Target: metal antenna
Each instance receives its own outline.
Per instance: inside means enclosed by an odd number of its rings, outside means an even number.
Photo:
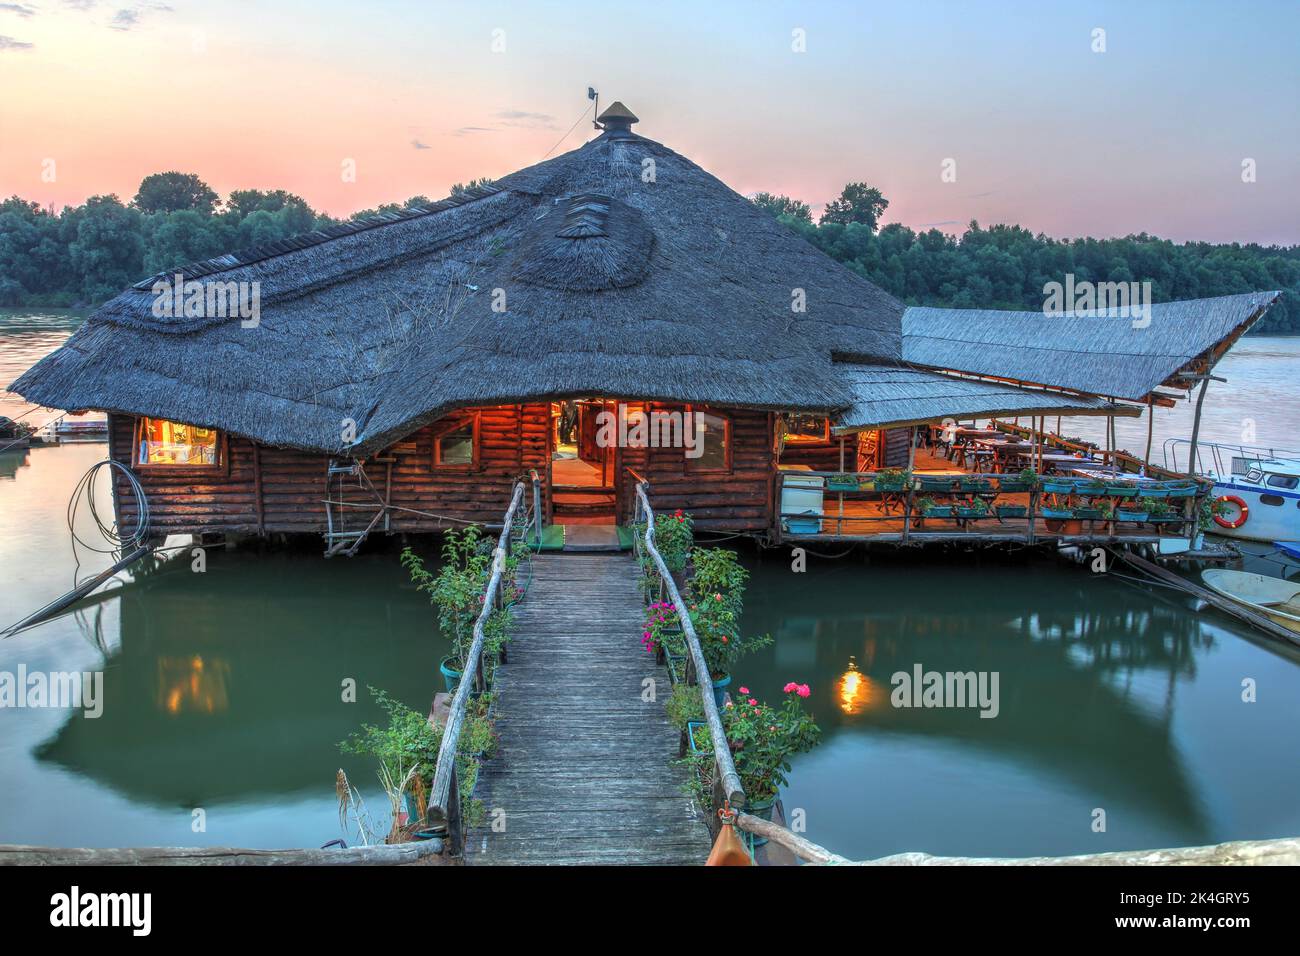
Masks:
[[[593,110],[593,126],[597,129],[604,129],[596,119],[599,115],[599,108],[598,91],[593,87],[589,86],[587,92],[588,99],[595,101],[595,106]]]

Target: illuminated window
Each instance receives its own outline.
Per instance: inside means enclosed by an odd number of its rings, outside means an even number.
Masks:
[[[137,464],[145,466],[178,467],[210,467],[220,465],[220,451],[219,434],[217,430],[160,419],[144,418],[140,420],[137,445]]]
[[[475,415],[469,419],[460,421],[442,432],[435,437],[434,460],[435,466],[446,467],[467,467],[473,465],[477,460],[479,416]]]
[[[689,450],[686,459],[686,470],[692,472],[730,471],[731,467],[730,432],[730,421],[727,417],[700,410],[687,408],[690,415],[686,426],[692,433],[692,440],[700,445]]]
[[[786,443],[809,443],[830,441],[829,418],[825,416],[802,414],[786,414],[784,418],[785,436]]]

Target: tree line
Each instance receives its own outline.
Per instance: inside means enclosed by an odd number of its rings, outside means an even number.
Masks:
[[[1300,334],[1300,246],[1280,247],[1254,244],[1176,243],[1142,233],[1113,239],[1055,239],[1011,224],[982,227],[974,220],[959,237],[931,229],[919,232],[900,224],[878,225],[889,201],[866,183],[850,183],[814,223],[809,204],[789,197],[759,192],[752,200],[823,251],[908,304],[961,308],[1042,309],[1045,285],[1073,274],[1077,282],[1151,282],[1154,302],[1278,289],[1286,293],[1256,328],[1256,332]],[[0,307],[59,308],[96,306],[144,277],[189,263],[340,223],[286,190],[235,190],[224,201],[194,173],[165,172],[147,176],[129,203],[108,194],[56,212],[16,196],[0,203]],[[396,203],[356,212],[349,220],[430,202],[418,195]],[[452,194],[468,187],[457,183]]]
[[[1283,290],[1284,294],[1252,331],[1265,334],[1300,334],[1300,246],[1287,247],[1199,242],[1176,243],[1144,233],[1111,239],[1056,239],[1013,225],[981,226],[973,220],[959,237],[932,229],[920,232],[900,224],[878,225],[889,200],[864,183],[851,183],[814,224],[809,204],[786,196],[758,193],[752,200],[835,259],[910,305],[1039,311],[1044,307],[1045,285],[1073,273],[1076,282],[1151,282],[1153,302],[1209,297],[1257,291]]]

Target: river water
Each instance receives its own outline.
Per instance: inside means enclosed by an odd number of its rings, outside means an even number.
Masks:
[[[1179,594],[1040,560],[967,556],[815,561],[805,574],[792,573],[787,558],[742,552],[753,574],[744,625],[776,636],[775,644],[736,666],[737,684],[772,700],[790,680],[811,684],[809,704],[826,734],[819,749],[795,759],[784,803],[803,814],[809,838],[857,859],[908,850],[971,855],[1055,854],[1202,843],[1300,834],[1299,666],[1216,612],[1199,613]],[[343,701],[343,682],[380,686],[419,710],[428,708],[445,647],[426,599],[411,588],[393,552],[325,561],[313,550],[303,553],[212,553],[205,573],[192,573],[187,557],[114,583],[118,590],[91,607],[0,641],[0,671],[105,670],[104,713],[95,720],[61,709],[0,709],[0,778],[7,786],[0,842],[77,846],[181,845],[318,846],[340,835],[333,787],[336,768],[345,767],[378,818],[384,807],[372,765],[337,753],[336,742],[378,713],[362,690],[357,704]],[[103,444],[73,444],[0,455],[0,624],[16,620],[108,564],[107,556],[70,547],[66,510],[76,480],[105,453]],[[1208,398],[1205,438],[1238,442],[1242,418],[1255,417],[1257,436],[1287,435],[1300,421],[1293,391],[1300,340],[1247,338],[1219,366],[1230,382]],[[999,672],[999,716],[984,720],[976,710],[891,708],[891,676],[918,664],[925,670]],[[0,317],[0,375],[6,383],[69,335],[76,317]],[[1157,435],[1179,435],[1184,406],[1157,417]],[[15,396],[0,395],[0,413],[16,417],[29,407]],[[1242,681],[1255,681],[1257,702],[1242,702]],[[87,541],[93,536],[83,511],[75,525]],[[1105,832],[1094,832],[1098,809],[1105,812]]]

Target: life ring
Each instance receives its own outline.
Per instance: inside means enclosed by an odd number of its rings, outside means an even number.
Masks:
[[[1222,527],[1229,529],[1237,529],[1246,523],[1249,515],[1249,508],[1245,501],[1236,495],[1224,495],[1216,498],[1216,511],[1212,519]],[[1232,520],[1217,512],[1226,506],[1235,506],[1237,510],[1236,516]]]

